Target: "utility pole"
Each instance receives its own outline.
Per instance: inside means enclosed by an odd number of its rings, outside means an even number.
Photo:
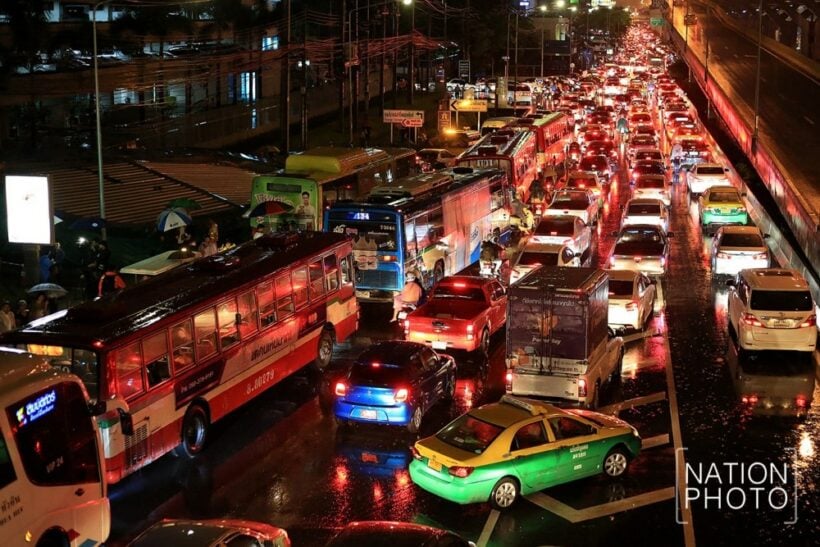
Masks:
[[[291,0],[285,0],[287,17],[286,20],[286,28],[284,44],[285,54],[282,61],[281,86],[281,99],[280,103],[281,117],[281,135],[284,153],[288,154],[290,150],[290,79],[289,52],[291,41]]]
[[[337,71],[338,87],[339,91],[338,95],[339,103],[339,110],[340,132],[344,131],[345,127],[345,79],[344,77],[346,68],[345,33],[346,0],[342,0],[340,18],[341,22],[340,29],[340,43],[342,47],[341,58],[342,71]],[[332,10],[332,2],[331,7]]]
[[[308,77],[309,61],[307,57],[306,47],[307,43],[307,5],[303,4],[303,32],[302,63],[301,109],[301,146],[302,150],[306,150],[308,141],[308,112],[307,99]]]
[[[760,93],[761,71],[762,39],[762,27],[763,5],[763,0],[759,0],[758,11],[758,28],[757,51],[757,61],[755,83],[754,106],[754,122],[752,140],[751,146],[752,154],[756,153],[759,136],[759,105]]]
[[[409,73],[409,79],[408,99],[410,106],[413,106],[414,97],[415,77],[414,71],[415,65],[415,47],[414,43],[415,21],[415,3],[413,1],[411,11],[411,27],[410,32],[409,61],[408,65]]]
[[[380,82],[379,86],[380,92],[380,99],[382,115],[383,117],[386,106],[385,101],[385,75],[386,53],[386,26],[387,18],[390,14],[386,3],[382,8],[381,12],[382,18],[382,38],[380,62]]]

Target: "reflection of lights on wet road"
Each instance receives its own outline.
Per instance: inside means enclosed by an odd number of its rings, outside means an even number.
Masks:
[[[345,464],[337,464],[335,471],[335,486],[339,487],[343,487],[346,485],[348,478],[348,470]]]
[[[473,407],[473,399],[475,392],[475,381],[469,377],[465,379],[456,379],[456,394],[460,396],[467,411]]]
[[[374,500],[378,501],[382,499],[383,494],[382,489],[379,483],[375,483],[373,486],[373,496]]]
[[[409,476],[407,472],[402,470],[396,473],[395,478],[396,484],[398,488],[403,488],[409,485],[410,481]]]
[[[801,458],[808,459],[813,458],[815,454],[814,442],[809,433],[805,431],[801,433],[801,437],[798,450],[798,453]]]

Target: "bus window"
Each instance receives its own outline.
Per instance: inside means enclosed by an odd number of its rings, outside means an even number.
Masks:
[[[123,398],[128,399],[144,391],[142,371],[142,357],[139,342],[135,342],[116,351],[114,355],[116,369],[118,392]]]
[[[257,331],[258,327],[257,323],[258,315],[254,293],[250,291],[240,295],[238,298],[238,311],[241,317],[241,321],[239,327],[241,337],[245,339]]]
[[[437,207],[430,211],[429,216],[429,224],[428,237],[431,244],[435,244],[442,237],[445,232],[443,214],[443,207]]]
[[[174,373],[176,374],[181,370],[183,370],[194,363],[194,358],[192,328],[190,320],[186,320],[172,327],[172,336],[174,363]]]
[[[24,349],[31,353],[46,357],[52,366],[79,376],[83,381],[91,399],[95,400],[99,397],[98,380],[98,364],[96,352],[83,349],[59,346],[49,346],[37,344],[26,344]]]
[[[308,296],[308,279],[307,270],[304,266],[296,269],[292,273],[293,295],[294,304],[297,309],[307,302]]]
[[[294,309],[290,275],[285,275],[275,279],[276,297],[276,305],[278,314],[280,318],[293,313]]]
[[[200,313],[194,317],[194,326],[196,338],[196,351],[197,359],[200,360],[204,357],[211,355],[217,351],[217,338],[214,308],[210,308]]]
[[[348,256],[341,258],[341,266],[342,284],[345,285],[351,284],[353,279],[352,266],[352,258],[349,254]]]
[[[7,408],[8,419],[15,425],[15,438],[24,469],[30,481],[37,485],[64,485],[94,483],[100,482],[100,476],[97,447],[97,438],[92,421],[88,419],[88,411],[84,395],[79,385],[72,382],[65,382],[45,389]],[[41,405],[36,416],[27,416],[24,409],[35,404]]]
[[[429,237],[429,227],[426,213],[415,218],[415,236],[417,247],[421,252],[430,244]]]
[[[9,451],[2,431],[0,431],[0,490],[16,480],[16,474],[12,463],[10,459]]]
[[[219,328],[220,343],[223,350],[231,346],[239,341],[236,316],[237,316],[237,307],[236,300],[232,298],[217,305],[217,316]],[[270,291],[271,297],[271,308],[273,303],[272,298],[272,291]]]
[[[272,282],[266,282],[256,288],[257,297],[257,301],[259,305],[259,312],[261,324],[261,327],[264,328],[274,323],[276,319],[275,309],[275,305]]]
[[[408,258],[412,258],[416,256],[417,253],[415,237],[415,225],[413,221],[405,222],[405,224],[406,253]]]
[[[337,260],[336,255],[335,254],[324,257],[324,270],[327,283],[327,288],[328,292],[332,292],[338,289],[339,283]]]
[[[171,374],[168,356],[168,348],[167,333],[164,329],[163,331],[144,339],[142,347],[144,359],[146,367],[148,387],[150,388],[161,383],[170,378]]]
[[[324,275],[322,261],[321,259],[309,264],[310,292],[311,299],[317,298],[323,295],[325,291],[324,282]]]

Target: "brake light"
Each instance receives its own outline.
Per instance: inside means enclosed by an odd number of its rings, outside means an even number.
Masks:
[[[467,325],[466,329],[467,335],[466,333],[466,338],[469,342],[469,340],[473,340],[474,326],[475,325],[469,324],[471,325]]]
[[[461,478],[465,478],[469,476],[473,472],[475,468],[474,467],[458,466],[453,466],[448,469],[449,474],[456,477]]]
[[[753,326],[762,327],[763,325],[753,314],[749,313],[744,313],[740,319],[747,325]]]
[[[801,395],[802,396],[797,396],[795,400],[795,406],[798,408],[805,408],[807,401],[805,397]]]
[[[401,388],[395,391],[394,398],[395,402],[400,403],[398,402],[403,402],[407,401],[408,397],[408,390],[405,388]]]
[[[578,397],[586,397],[587,395],[587,384],[585,379],[581,378],[579,378],[577,383],[578,389]]]
[[[404,328],[406,333],[409,332],[410,321],[409,319],[405,319],[404,322]]]
[[[397,261],[397,257],[392,255],[382,255],[379,257],[381,261],[388,262],[395,262]]]
[[[464,288],[466,287],[466,283],[464,282],[457,282],[453,283],[453,286],[457,288]]]
[[[745,395],[741,397],[741,401],[745,404],[754,405],[756,405],[758,401],[758,399],[757,395]]]
[[[634,261],[639,263],[640,262],[642,261],[642,257],[639,256],[635,256],[634,259]]]
[[[342,382],[338,382],[335,387],[335,395],[340,397],[344,397],[346,394],[346,384]]]
[[[812,314],[804,321],[800,324],[801,329],[802,328],[816,326],[816,315]]]
[[[417,460],[421,460],[423,458],[422,457],[420,453],[416,448],[415,446],[411,446],[410,449],[411,454],[413,458]]]
[[[512,372],[508,371],[505,376],[505,387],[508,392],[512,391],[512,380],[513,376]]]

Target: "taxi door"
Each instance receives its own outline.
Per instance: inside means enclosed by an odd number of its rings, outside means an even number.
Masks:
[[[556,484],[566,482],[597,473],[604,456],[601,452],[605,446],[605,441],[597,438],[597,432],[594,427],[568,416],[556,416],[548,419],[548,426],[551,434],[555,440],[556,451],[558,456],[557,463]]]
[[[513,438],[509,454],[516,472],[522,483],[522,490],[526,492],[541,490],[552,482],[552,478],[555,474],[558,456],[558,451],[554,450],[553,443],[549,442],[543,420],[539,419],[519,427]]]

